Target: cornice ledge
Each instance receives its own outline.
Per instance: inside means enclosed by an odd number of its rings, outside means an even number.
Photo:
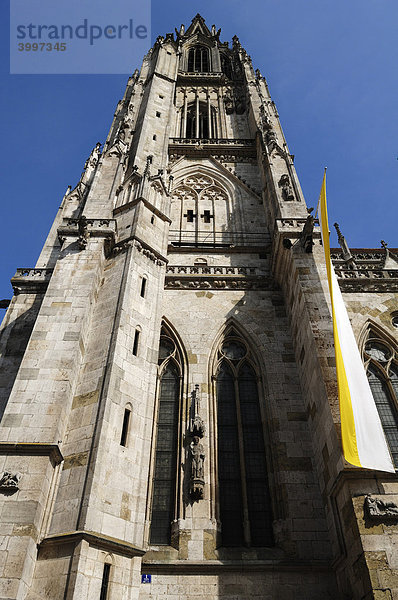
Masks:
[[[266,560],[227,560],[195,562],[196,561],[170,561],[166,562],[147,561],[143,560],[142,567],[144,572],[164,574],[175,573],[206,573],[218,573],[228,571],[236,571],[241,570],[253,572],[256,571],[277,571],[314,572],[331,572],[332,568],[330,563],[326,561],[311,561],[305,562],[297,561],[287,561],[284,559],[277,558]]]
[[[39,549],[50,546],[54,546],[71,542],[77,544],[83,540],[87,541],[90,545],[119,554],[129,557],[143,556],[145,552],[143,549],[123,540],[92,531],[78,530],[79,531],[68,532],[48,536],[42,540],[38,546]]]
[[[22,442],[6,442],[0,441],[0,455],[14,455],[49,456],[54,465],[60,464],[64,459],[58,445],[49,443],[31,442],[26,443]]]

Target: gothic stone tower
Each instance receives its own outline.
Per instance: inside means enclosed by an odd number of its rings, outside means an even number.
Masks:
[[[274,599],[398,599],[396,477],[355,469],[344,463],[341,455],[331,326],[319,234],[307,209],[267,84],[235,36],[231,47],[198,14],[189,27],[159,38],[128,83],[104,146],[93,149],[77,187],[68,189],[35,269],[19,269],[12,281],[15,293],[3,324],[0,342],[2,351],[0,453],[0,598],[5,599],[91,600]],[[388,413],[389,441],[398,458],[396,434],[397,332],[390,320],[397,292],[397,261],[388,250],[351,252],[345,242],[335,254],[336,268],[381,409]]]

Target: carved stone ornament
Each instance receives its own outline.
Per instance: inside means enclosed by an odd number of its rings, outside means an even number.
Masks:
[[[193,499],[198,500],[203,499],[204,495],[204,466],[205,454],[203,445],[198,436],[194,436],[190,445],[191,461],[191,486],[190,484],[191,495]]]
[[[293,189],[290,182],[289,177],[287,174],[283,174],[278,184],[281,189],[282,193],[282,196],[285,201],[294,201],[295,198],[294,195]]]
[[[203,445],[201,441],[205,433],[205,425],[199,414],[200,408],[200,401],[199,386],[197,383],[194,390],[191,394],[190,418],[189,433],[191,437],[191,442],[189,447],[191,462],[190,491],[191,498],[196,501],[204,498],[204,467],[205,453]]]
[[[364,504],[365,510],[370,518],[379,520],[383,521],[389,519],[389,520],[394,519],[398,520],[398,505],[394,502],[385,500],[368,494],[365,498]]]
[[[191,394],[191,412],[190,429],[190,433],[192,437],[196,437],[203,438],[205,434],[205,425],[199,414],[199,385],[197,384],[194,391]]]
[[[19,482],[21,478],[22,474],[18,473],[13,474],[7,471],[5,471],[0,474],[0,491],[15,491],[19,489]]]

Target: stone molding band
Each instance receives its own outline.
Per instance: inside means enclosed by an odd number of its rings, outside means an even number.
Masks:
[[[192,562],[184,560],[185,561],[171,561],[167,563],[142,562],[142,572],[153,574],[163,574],[167,575],[180,573],[183,574],[215,574],[227,571],[235,572],[240,569],[245,572],[252,572],[275,571],[276,567],[278,571],[293,572],[328,572],[333,573],[330,563],[324,561],[310,562],[288,562],[277,560],[235,561],[216,561]]]
[[[32,442],[28,443],[18,442],[0,442],[0,455],[19,455],[42,456],[48,455],[54,466],[60,464],[63,460],[63,456],[57,444],[41,443],[36,443]]]
[[[82,530],[80,531],[68,532],[49,536],[43,539],[38,546],[39,549],[50,546],[63,545],[69,543],[79,544],[83,540],[88,542],[91,546],[95,546],[101,549],[122,555],[130,558],[144,555],[145,551],[125,541],[95,532]]]

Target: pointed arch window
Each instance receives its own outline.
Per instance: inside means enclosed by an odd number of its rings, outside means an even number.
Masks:
[[[232,329],[221,346],[218,355],[218,366],[216,378],[217,413],[217,436],[219,517],[221,524],[223,546],[273,546],[272,515],[266,460],[263,424],[260,410],[258,380],[247,345]]]
[[[181,356],[174,341],[166,329],[162,328],[159,350],[157,415],[155,430],[155,448],[153,474],[150,543],[162,545],[170,545],[171,529],[171,524],[175,517],[177,478],[179,423],[182,371],[182,365]]]
[[[366,342],[364,351],[368,378],[378,412],[396,469],[398,469],[398,359],[397,350],[389,343],[378,336],[372,331],[370,331]]]
[[[210,62],[209,49],[203,46],[197,45],[190,48],[188,54],[188,72],[197,72],[206,73],[210,71]]]
[[[215,108],[203,102],[199,103],[192,103],[187,107],[186,126],[186,132],[182,134],[184,137],[192,139],[194,138],[207,139],[217,137],[217,128]]]

